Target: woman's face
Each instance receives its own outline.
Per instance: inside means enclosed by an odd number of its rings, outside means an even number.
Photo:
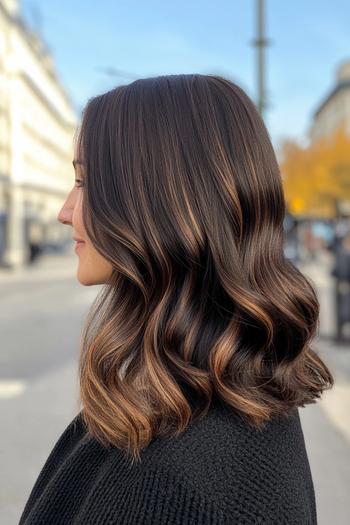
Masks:
[[[80,160],[74,160],[73,165],[75,169],[75,184],[66,199],[57,217],[58,221],[62,223],[71,225],[73,229],[73,238],[82,239],[83,243],[75,243],[76,247],[75,249],[78,257],[78,264],[77,277],[80,283],[84,285],[104,284],[110,276],[112,271],[112,266],[94,247],[88,238],[83,225],[82,214],[82,204],[84,188],[84,176]]]

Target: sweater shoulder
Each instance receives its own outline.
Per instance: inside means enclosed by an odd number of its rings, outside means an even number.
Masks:
[[[295,523],[316,524],[316,506],[313,482],[297,407],[290,415],[278,416],[269,421],[262,430],[256,429],[235,413],[230,407],[214,407],[205,418],[194,423],[182,435],[160,442],[153,458],[160,471],[170,471],[175,479],[193,489],[204,498],[240,523],[241,516],[253,523],[281,523],[294,516]]]

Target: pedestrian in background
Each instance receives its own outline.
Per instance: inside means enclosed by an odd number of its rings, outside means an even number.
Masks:
[[[342,239],[335,250],[335,263],[331,273],[336,279],[335,283],[337,330],[336,338],[338,342],[349,341],[350,337],[344,334],[344,328],[348,323],[350,328],[350,231],[348,231]]]
[[[42,227],[37,221],[32,221],[29,226],[28,233],[29,257],[29,263],[33,264],[38,258],[42,252],[43,246],[43,236]]]

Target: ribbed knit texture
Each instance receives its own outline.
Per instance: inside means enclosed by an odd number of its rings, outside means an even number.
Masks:
[[[23,511],[19,525],[58,525],[73,524],[94,525],[121,524],[128,525],[223,524],[313,525],[317,524],[314,488],[298,409],[289,417],[278,417],[270,421],[262,432],[252,428],[226,405],[215,403],[203,420],[191,424],[181,436],[174,438],[156,438],[141,453],[142,462],[132,465],[123,452],[117,448],[105,449],[85,431],[80,412],[68,426],[55,445],[40,473]]]

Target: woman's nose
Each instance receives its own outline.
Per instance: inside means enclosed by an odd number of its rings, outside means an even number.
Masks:
[[[59,212],[57,218],[57,220],[63,224],[67,224],[72,225],[72,214],[73,210],[67,206],[65,205],[64,205]]]

